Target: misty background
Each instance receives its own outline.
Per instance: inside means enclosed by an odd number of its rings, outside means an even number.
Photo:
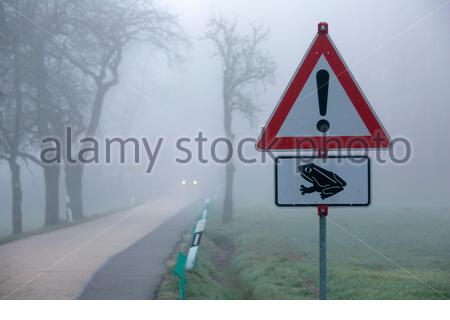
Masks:
[[[191,45],[180,48],[181,60],[169,59],[162,53],[141,43],[125,50],[119,70],[120,82],[107,94],[97,137],[145,137],[155,146],[158,138],[165,138],[152,174],[146,174],[147,161],[144,157],[142,165],[89,165],[85,167],[83,192],[85,215],[89,216],[129,206],[131,193],[141,202],[154,197],[173,197],[189,188],[199,188],[205,196],[224,181],[224,165],[214,164],[208,151],[205,156],[211,163],[201,164],[196,161],[183,165],[176,162],[176,158],[185,156],[176,147],[176,140],[182,137],[195,138],[200,130],[210,141],[218,137],[224,137],[221,84],[221,62],[214,54],[213,44],[204,38],[208,20],[217,13],[237,21],[239,32],[248,33],[253,22],[264,25],[271,31],[262,47],[274,57],[276,63],[275,80],[258,99],[262,102],[256,123],[253,127],[239,114],[234,115],[233,129],[237,140],[244,137],[257,138],[315,35],[318,22],[327,20],[331,37],[391,138],[402,137],[408,139],[412,147],[412,156],[408,163],[398,165],[389,160],[383,166],[372,161],[372,206],[386,206],[400,208],[416,207],[448,209],[448,181],[450,177],[448,139],[450,129],[447,123],[450,118],[450,80],[448,74],[450,70],[450,7],[447,1],[308,1],[160,0],[155,3],[176,15]],[[257,203],[268,208],[274,207],[273,191],[274,187],[273,163],[245,165],[235,161],[236,168],[234,190],[236,206]],[[21,174],[23,193],[23,230],[28,231],[43,227],[45,205],[42,170],[31,163],[23,166]],[[0,238],[12,233],[10,172],[6,161],[0,160]],[[60,182],[60,218],[65,219],[65,189],[63,176]],[[245,150],[247,157],[262,157],[249,145]],[[180,184],[182,180],[189,181],[185,187]],[[192,150],[196,153],[195,143],[191,142]],[[193,186],[192,180],[197,180],[199,185]],[[206,151],[211,147],[208,141]]]

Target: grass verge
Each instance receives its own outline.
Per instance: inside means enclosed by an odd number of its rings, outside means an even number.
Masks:
[[[417,209],[405,209],[374,208],[354,210],[331,210],[328,224],[328,299],[447,299],[450,295],[450,214],[441,210],[436,213],[427,212]],[[237,208],[234,223],[224,226],[220,222],[220,210],[213,205],[210,212],[194,270],[186,272],[186,299],[318,299],[318,221],[313,209],[292,210],[266,209],[251,207]],[[157,299],[178,299],[178,281],[171,271],[175,262],[173,257],[168,263],[168,270],[157,295]],[[187,231],[178,249],[187,252],[192,235]]]

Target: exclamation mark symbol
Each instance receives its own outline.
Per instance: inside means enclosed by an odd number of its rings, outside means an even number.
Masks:
[[[319,110],[321,117],[325,117],[327,113],[328,88],[329,86],[329,75],[328,71],[322,69],[317,72],[316,76],[317,84],[317,88],[319,104]],[[330,124],[326,119],[322,119],[317,122],[317,128],[320,132],[325,133],[329,130]]]

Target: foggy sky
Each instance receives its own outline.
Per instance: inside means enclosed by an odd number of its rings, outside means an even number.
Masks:
[[[262,104],[257,127],[252,127],[236,114],[234,126],[238,138],[245,136],[256,137],[274,108],[316,33],[318,21],[328,21],[330,35],[391,138],[404,137],[411,142],[413,154],[409,164],[399,166],[389,162],[385,165],[373,164],[373,202],[377,204],[393,204],[404,207],[412,204],[450,206],[447,197],[450,189],[446,181],[450,178],[449,160],[450,112],[450,57],[450,4],[446,1],[319,1],[271,0],[250,1],[226,0],[169,0],[158,2],[180,15],[181,23],[193,44],[185,53],[183,62],[171,61],[149,49],[139,46],[127,51],[121,69],[121,82],[106,99],[100,134],[106,135],[145,136],[151,141],[161,137],[166,139],[153,175],[146,178],[145,188],[154,188],[165,180],[179,181],[185,177],[199,177],[202,182],[208,180],[212,185],[220,184],[223,174],[223,165],[201,165],[194,163],[184,166],[175,164],[177,153],[174,140],[183,136],[194,138],[200,130],[210,139],[223,136],[221,93],[221,67],[210,43],[202,39],[207,21],[214,13],[236,18],[242,32],[247,32],[252,22],[260,23],[268,27],[271,31],[265,47],[277,60],[276,81],[261,98]],[[240,166],[236,173],[236,187],[240,201],[256,197],[262,205],[273,206],[273,162],[264,165]],[[33,189],[36,197],[42,198],[41,171],[32,169],[25,173],[24,211],[33,206],[29,194]],[[0,164],[2,217],[9,216],[9,175],[6,163]],[[251,148],[247,148],[249,154],[258,154]]]
[[[266,95],[261,99],[263,103],[258,126],[253,129],[236,115],[235,131],[242,136],[257,136],[274,108],[316,33],[317,23],[326,20],[330,25],[330,35],[391,138],[404,137],[410,141],[413,149],[412,159],[405,165],[396,165],[391,162],[382,166],[374,165],[374,198],[379,202],[439,204],[448,206],[445,198],[449,190],[446,181],[450,176],[450,171],[447,164],[450,153],[447,147],[450,130],[448,125],[450,97],[448,90],[450,83],[448,75],[450,67],[450,38],[446,35],[450,29],[450,6],[444,1],[302,1],[270,1],[200,0],[194,1],[172,0],[167,2],[169,7],[180,13],[182,23],[193,40],[193,46],[184,65],[167,69],[164,63],[157,65],[151,56],[144,53],[135,60],[138,71],[147,68],[149,83],[143,91],[149,94],[153,102],[141,102],[149,107],[149,120],[145,127],[152,136],[167,135],[172,137],[182,135],[194,136],[200,129],[212,137],[223,135],[220,99],[220,64],[212,55],[213,49],[210,43],[200,40],[210,15],[219,13],[236,18],[242,31],[246,32],[252,22],[261,23],[269,27],[271,32],[266,47],[277,59],[276,84],[268,87]],[[272,190],[272,165],[265,165],[265,174],[256,173],[259,169],[247,166],[238,172],[238,179],[252,173],[264,179],[267,190]],[[136,95],[121,88],[119,94]],[[164,122],[151,120],[164,118]]]

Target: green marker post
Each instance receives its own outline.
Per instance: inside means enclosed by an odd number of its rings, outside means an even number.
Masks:
[[[185,297],[185,269],[186,261],[187,257],[181,252],[179,252],[178,255],[177,260],[173,273],[178,276],[179,280],[179,296],[182,301]]]

